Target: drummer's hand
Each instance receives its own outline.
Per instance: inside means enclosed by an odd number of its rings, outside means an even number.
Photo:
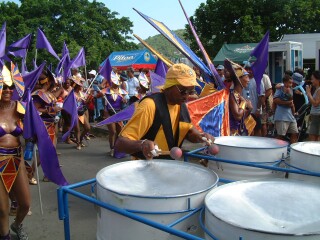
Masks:
[[[154,148],[155,150],[155,145],[153,141],[147,140],[143,142],[141,146],[141,150],[146,159],[149,160],[153,159],[153,154],[151,152]]]
[[[199,136],[201,136],[201,138],[200,142],[202,142],[206,144],[208,146],[214,143],[215,139],[214,136],[210,135],[212,134],[207,133],[203,133]]]

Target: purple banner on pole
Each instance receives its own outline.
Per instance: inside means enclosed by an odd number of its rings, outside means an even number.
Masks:
[[[268,62],[268,58],[269,52],[268,53],[269,43],[269,31],[267,31],[267,32],[263,38],[260,42],[254,49],[251,53],[250,56],[252,56],[256,57],[256,61],[252,64],[251,68],[255,79],[257,88],[257,92],[260,93],[261,90],[260,87],[263,75],[267,66]]]
[[[47,51],[53,55],[53,56],[59,60],[61,60],[60,59],[56,53],[53,49],[50,43],[47,39],[45,35],[42,30],[38,28],[37,37],[36,48],[39,49],[47,49]]]
[[[5,57],[6,43],[6,22],[4,22],[1,29],[0,34],[0,57],[1,59],[4,55]]]
[[[75,96],[73,89],[68,95],[64,101],[63,105],[63,109],[70,114],[71,118],[71,123],[68,131],[62,136],[62,140],[65,141],[74,127],[75,126],[78,124],[78,117],[77,108],[77,104]]]
[[[62,173],[61,170],[56,150],[49,136],[46,128],[38,112],[33,103],[31,98],[30,89],[27,89],[27,102],[26,111],[24,119],[24,128],[23,137],[26,139],[31,139],[36,140],[38,147],[40,160],[43,171],[46,177],[50,180],[56,184],[61,186],[68,185],[68,183]]]
[[[31,40],[31,34],[29,34],[27,35],[21,39],[13,43],[9,46],[9,49],[16,48],[20,48],[27,49],[29,47]]]

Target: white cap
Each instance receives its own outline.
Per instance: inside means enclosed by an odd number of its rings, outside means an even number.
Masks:
[[[91,70],[89,73],[89,74],[96,75],[96,70]]]

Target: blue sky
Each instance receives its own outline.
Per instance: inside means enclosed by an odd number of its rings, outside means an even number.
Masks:
[[[159,33],[137,13],[132,9],[134,8],[148,16],[153,18],[164,23],[168,27],[172,30],[182,29],[188,23],[179,4],[178,0],[157,0],[159,1],[151,0],[101,0],[110,10],[118,12],[120,16],[129,17],[133,24],[133,32],[139,36],[144,39],[155,35]],[[192,16],[201,3],[205,3],[205,0],[181,0],[182,3],[188,15],[188,16]]]

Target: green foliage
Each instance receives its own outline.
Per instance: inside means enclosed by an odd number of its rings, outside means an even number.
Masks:
[[[20,0],[21,4],[18,5],[12,2],[0,3],[0,23],[7,22],[7,46],[32,32],[32,44],[28,50],[27,61],[30,64],[35,56],[35,50],[37,29],[40,28],[45,34],[57,54],[61,57],[64,40],[68,47],[72,59],[83,46],[85,50],[87,67],[89,69],[96,69],[98,66],[111,52],[119,50],[130,50],[139,48],[132,41],[131,35],[133,24],[127,17],[117,18],[118,12],[112,12],[102,3],[96,1],[80,0],[56,0],[52,1],[44,0]],[[54,67],[59,62],[45,50],[39,48],[37,56],[37,64],[46,59],[48,63],[52,62]]]
[[[224,43],[232,43],[259,42],[268,29],[270,32],[270,41],[278,41],[284,34],[307,33],[311,33],[320,32],[320,0],[245,0],[241,1],[219,0],[207,0],[206,3],[202,3],[196,11],[194,16],[190,18],[197,30],[197,33],[200,39],[208,53],[213,58]],[[201,56],[198,51],[198,47],[191,32],[189,27],[187,27],[185,37],[191,41],[191,48],[195,50]]]
[[[166,57],[170,59],[181,58],[181,53],[164,37],[160,34],[153,36],[146,39],[145,41],[156,50],[160,53]],[[185,36],[185,30],[181,29],[180,30],[176,30],[174,31],[176,35],[180,38],[188,45],[190,44],[190,41],[185,39],[184,34]],[[139,45],[138,43],[139,48],[142,49],[145,47],[140,43]]]

